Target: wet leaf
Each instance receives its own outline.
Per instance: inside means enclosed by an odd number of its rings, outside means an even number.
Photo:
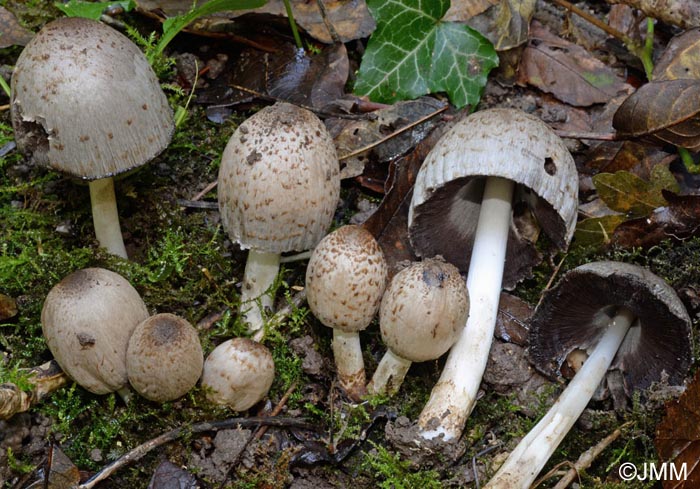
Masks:
[[[65,14],[70,17],[77,17],[88,18],[94,20],[99,20],[105,10],[114,7],[121,7],[124,11],[129,12],[136,6],[134,0],[116,1],[94,2],[90,2],[79,0],[71,0],[66,3],[56,2],[55,6]]]
[[[196,478],[190,473],[178,466],[167,460],[163,460],[158,466],[154,473],[148,486],[148,489],[194,489],[199,487]]]
[[[696,28],[684,32],[672,38],[669,42],[660,58],[655,63],[652,79],[656,81],[663,80],[686,79],[700,79],[700,29]]]
[[[449,0],[437,0],[429,2],[419,2],[415,0],[373,0],[368,5],[377,22],[377,28],[371,37],[361,63],[355,88],[356,93],[369,96],[372,100],[389,103],[404,99],[412,99],[428,93],[446,92],[453,104],[459,107],[478,102],[486,82],[489,71],[498,64],[498,57],[490,42],[480,34],[467,26],[441,20],[449,6]]]
[[[0,294],[0,322],[15,316],[18,312],[16,301],[12,298],[1,293]]]
[[[0,48],[5,48],[14,45],[18,45],[23,46],[27,44],[34,34],[30,31],[22,26],[17,19],[14,14],[5,8],[0,6]]]
[[[631,92],[632,87],[619,79],[613,70],[594,57],[584,48],[556,36],[534,21],[530,36],[530,42],[523,52],[519,73],[518,83],[530,84],[566,103],[576,106],[588,106],[600,103],[606,103],[619,94]]]
[[[667,143],[693,150],[700,150],[700,80],[679,79],[675,80],[654,81],[642,86],[622,103],[613,117],[613,126],[620,137],[631,138],[640,137],[657,144]]]
[[[672,462],[679,471],[684,463],[687,469],[685,481],[676,481],[668,480],[663,482],[664,489],[692,489],[700,487],[700,473],[698,461],[700,460],[700,372],[698,372],[678,400],[670,401],[666,407],[666,414],[657,427],[655,443],[657,451],[662,462]]]
[[[612,210],[623,213],[630,217],[638,217],[645,216],[658,207],[664,206],[666,202],[661,193],[663,189],[677,191],[678,187],[676,180],[666,166],[658,165],[652,169],[650,181],[646,181],[627,171],[619,171],[615,173],[601,173],[592,177],[599,196],[607,205]]]
[[[574,244],[577,246],[592,246],[605,244],[609,243],[613,233],[617,226],[626,220],[626,216],[617,214],[615,215],[609,215],[601,217],[589,218],[578,222],[576,228],[574,235]]]

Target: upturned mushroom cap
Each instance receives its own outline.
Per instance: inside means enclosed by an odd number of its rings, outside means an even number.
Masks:
[[[162,151],[169,144],[174,128],[172,111],[155,75],[146,58],[136,45],[119,32],[99,22],[82,18],[61,18],[46,25],[27,45],[18,58],[11,81],[12,91],[11,106],[13,127],[18,147],[38,162],[78,178],[92,180],[115,175],[142,165]]]
[[[58,363],[68,376],[86,389],[96,394],[104,394],[121,389],[128,384],[126,368],[126,352],[129,339],[136,326],[149,316],[147,309],[137,291],[119,274],[100,268],[87,268],[70,274],[53,287],[45,299],[41,316],[43,334],[50,350]]]
[[[532,266],[539,261],[540,257],[532,242],[536,239],[539,227],[559,249],[565,249],[573,235],[576,220],[578,177],[573,159],[559,137],[545,124],[535,117],[515,109],[491,109],[472,114],[458,122],[440,139],[426,158],[416,179],[409,215],[409,230],[411,242],[417,255],[423,257],[441,255],[449,262],[454,264],[465,274],[468,270],[474,234],[479,214],[485,177],[494,176],[511,180],[517,184],[513,202],[513,216],[509,236],[503,286],[509,288],[528,275]]]
[[[672,288],[660,278],[642,267],[624,263],[604,261],[582,265],[567,273],[555,287],[545,294],[541,304],[533,316],[530,328],[530,358],[538,370],[551,377],[557,377],[561,367],[570,353],[577,349],[585,350],[595,346],[616,309],[622,307],[629,309],[637,318],[628,332],[610,368],[623,372],[625,393],[629,394],[636,389],[644,389],[665,377],[670,385],[681,385],[692,360],[690,319],[684,306]]]
[[[330,226],[339,197],[340,185],[338,160],[332,139],[321,121],[309,111],[287,103],[278,103],[260,111],[242,123],[231,137],[223,153],[218,180],[218,199],[223,225],[230,237],[244,249],[252,248],[263,252],[278,253],[307,250],[315,246]]]
[[[348,333],[361,331],[369,325],[377,311],[386,285],[388,270],[382,250],[370,232],[360,226],[346,225],[329,234],[316,246],[307,266],[306,277],[307,300],[312,313],[325,325]]]
[[[456,267],[439,259],[427,259],[421,262],[417,262],[402,270],[394,276],[382,299],[379,313],[381,334],[383,341],[396,355],[413,362],[422,362],[438,358],[452,346],[465,326],[469,309],[469,300],[466,284]]]
[[[202,379],[202,384],[207,390],[207,398],[214,403],[226,405],[237,411],[245,411],[263,399],[268,392],[273,382],[275,373],[273,357],[268,349],[258,342],[245,338],[235,338],[223,342],[210,353],[204,364]]]
[[[147,318],[136,327],[129,341],[126,357],[126,362],[128,379],[134,390],[147,399],[158,402],[170,401],[181,397],[194,387],[202,374],[203,364],[203,353],[197,331],[187,320],[169,313],[161,313]]]

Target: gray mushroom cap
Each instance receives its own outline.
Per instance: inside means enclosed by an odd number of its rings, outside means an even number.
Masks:
[[[147,318],[136,327],[129,341],[126,357],[128,379],[134,390],[147,399],[158,402],[171,401],[182,396],[195,386],[201,375],[203,366],[203,352],[197,332],[193,326],[185,319],[169,313],[161,313]]]
[[[403,269],[393,277],[382,299],[380,310],[380,327],[382,339],[388,348],[397,355],[413,362],[421,362],[439,358],[453,345],[464,328],[467,320],[469,309],[469,298],[465,282],[456,267],[439,259],[427,259]]]
[[[409,236],[416,255],[423,257],[441,255],[464,273],[468,271],[474,234],[480,210],[485,177],[494,176],[511,180],[517,183],[513,203],[513,216],[509,236],[503,286],[508,289],[530,274],[531,267],[542,259],[531,241],[536,240],[538,226],[557,247],[564,250],[572,238],[575,226],[578,198],[578,176],[573,159],[559,137],[545,124],[535,117],[515,109],[490,109],[474,113],[456,123],[437,143],[426,158],[417,176],[409,214]]]
[[[387,281],[388,269],[382,250],[370,232],[359,226],[346,224],[329,234],[316,246],[307,266],[306,279],[307,300],[312,313],[325,325],[348,333],[361,331],[367,327],[378,310]]]
[[[173,115],[167,100],[145,56],[134,43],[117,31],[99,22],[81,18],[61,18],[46,25],[27,45],[18,58],[12,78],[12,95],[11,100],[12,122],[18,147],[37,162],[78,178],[92,180],[112,176],[140,166],[152,159],[168,145],[174,129]]]
[[[147,309],[137,291],[120,274],[100,268],[87,268],[75,272],[67,276],[51,289],[45,300],[41,314],[42,330],[50,351],[66,374],[83,387],[96,394],[104,394],[121,389],[127,385],[126,354],[129,338],[137,325],[149,316]]]
[[[558,377],[560,368],[569,354],[576,349],[586,350],[594,347],[618,308],[625,307],[637,316],[617,353],[609,370],[617,370],[623,373],[625,392],[629,395],[636,389],[644,389],[665,377],[670,385],[681,385],[692,362],[691,322],[685,307],[672,288],[663,280],[644,268],[632,264],[604,261],[582,265],[567,273],[556,286],[546,293],[531,322],[529,355],[536,368],[550,377]]]
[[[261,110],[240,125],[230,139],[223,153],[218,180],[218,200],[223,225],[230,237],[242,247],[272,253],[307,250],[315,246],[325,234],[331,223],[338,202],[340,189],[339,164],[333,141],[322,122],[312,112],[287,103],[278,103]]]

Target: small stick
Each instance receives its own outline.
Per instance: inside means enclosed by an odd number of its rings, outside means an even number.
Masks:
[[[0,107],[0,111],[4,111],[9,109],[10,107],[10,105],[8,104],[4,104],[6,105],[1,105]]]
[[[216,181],[209,183],[205,188],[193,197],[192,197],[191,201],[197,201],[201,199],[210,191],[214,189],[217,185],[217,181]]]
[[[583,139],[605,141],[617,141],[622,139],[615,133],[603,133],[585,132],[567,131],[554,129],[554,131],[560,138],[575,139]]]
[[[297,386],[296,380],[288,389],[275,407],[270,413],[267,417],[273,417],[277,416],[281,412],[284,407]],[[253,436],[253,440],[258,440],[264,435],[267,430],[268,426],[261,426]]]
[[[564,255],[560,261],[556,266],[550,278],[541,294],[535,309],[540,305],[544,296],[544,292],[549,290],[554,280],[561,268],[565,260],[567,255]]]
[[[624,44],[635,45],[635,42],[623,33],[603,22],[594,16],[565,0],[551,0],[555,3],[575,14],[604,31],[608,34],[622,41]]]
[[[333,42],[337,44],[342,42],[338,34],[328,16],[328,13],[325,5],[322,0],[317,0],[316,2],[319,8],[323,22],[328,30],[331,38]]]

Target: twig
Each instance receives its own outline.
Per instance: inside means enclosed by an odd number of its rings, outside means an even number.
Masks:
[[[0,107],[0,111],[4,111],[10,109],[10,105],[8,104],[4,104],[6,105],[1,105]]]
[[[415,121],[410,123],[403,127],[365,146],[344,155],[338,157],[340,161],[356,156],[365,152],[419,125],[447,110],[450,105],[446,105]]]
[[[302,419],[274,417],[250,417],[248,418],[232,418],[220,421],[204,422],[189,426],[181,426],[163,434],[143,444],[136,447],[118,459],[103,468],[84,483],[79,485],[77,489],[92,489],[100,482],[106,479],[119,469],[131,463],[140,459],[154,449],[177,439],[183,435],[242,427],[254,427],[262,425],[301,429],[315,431],[318,427]]]
[[[575,139],[586,139],[590,140],[611,141],[616,141],[620,140],[619,136],[615,133],[605,133],[583,132],[569,131],[559,130],[555,129],[554,131],[560,138]]]
[[[535,305],[535,309],[537,309],[541,303],[544,296],[544,292],[549,290],[554,280],[561,268],[565,260],[567,255],[564,255],[558,264],[556,265],[554,270],[544,289],[536,306]]]
[[[268,416],[269,417],[273,417],[277,416],[281,412],[284,407],[297,386],[296,380],[287,390],[278,403]],[[268,426],[261,426],[253,436],[253,439],[258,440],[264,435],[267,430]]]
[[[328,30],[331,38],[335,44],[342,42],[338,34],[328,16],[328,13],[325,5],[322,0],[317,0],[317,4],[319,8],[323,22]]]
[[[625,44],[636,44],[633,40],[623,33],[605,23],[594,16],[565,0],[551,0],[555,3],[575,14],[604,31],[608,34],[620,40]]]
[[[205,188],[193,197],[192,197],[191,201],[197,201],[201,199],[209,192],[214,189],[217,185],[217,181],[216,181],[209,183]]]

